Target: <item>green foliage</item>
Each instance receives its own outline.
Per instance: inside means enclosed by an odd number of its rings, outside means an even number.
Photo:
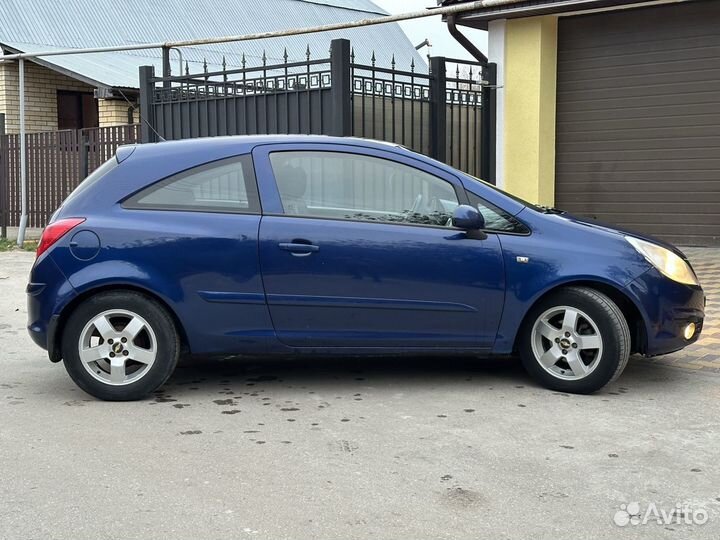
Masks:
[[[25,241],[22,247],[18,247],[15,240],[10,238],[0,238],[0,252],[4,252],[9,251],[16,249],[21,249],[27,251],[34,252],[37,248],[38,242],[34,240]]]

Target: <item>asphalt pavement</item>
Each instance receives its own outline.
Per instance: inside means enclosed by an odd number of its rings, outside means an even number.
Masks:
[[[25,285],[33,254],[15,251],[0,254],[0,539],[300,539],[521,539],[719,538],[720,527],[720,375],[713,369],[685,369],[666,363],[632,359],[622,378],[594,396],[578,396],[548,391],[531,382],[517,362],[458,359],[280,360],[195,361],[183,364],[162,391],[142,402],[110,403],[96,401],[74,386],[61,364],[51,364],[26,334]]]

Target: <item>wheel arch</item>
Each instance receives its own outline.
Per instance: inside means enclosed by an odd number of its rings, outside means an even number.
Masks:
[[[524,314],[514,339],[513,352],[517,353],[521,331],[528,322],[529,315],[537,304],[558,291],[570,287],[585,287],[596,291],[605,295],[616,304],[622,313],[628,325],[631,336],[631,353],[643,353],[647,348],[647,335],[645,321],[639,308],[629,295],[616,286],[606,282],[584,279],[578,279],[556,284],[539,295],[530,305]]]
[[[138,285],[122,283],[104,283],[82,291],[63,307],[58,316],[52,334],[52,338],[48,344],[49,348],[48,353],[53,363],[61,360],[62,335],[67,321],[74,310],[86,300],[100,293],[120,291],[130,291],[142,294],[161,305],[171,317],[180,337],[181,351],[189,351],[189,340],[183,324],[175,311],[167,301],[158,294]]]

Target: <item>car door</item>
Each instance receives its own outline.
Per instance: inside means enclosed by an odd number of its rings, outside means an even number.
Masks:
[[[431,165],[399,153],[350,145],[324,144],[280,145],[259,146],[252,152],[260,182],[264,210],[260,228],[260,260],[267,301],[276,334],[284,344],[299,347],[462,348],[483,349],[491,346],[495,338],[504,298],[504,273],[499,240],[494,234],[474,236],[448,226],[452,211],[466,196],[458,179]]]
[[[183,329],[194,352],[218,354],[265,351],[272,326],[266,305],[258,258],[258,232],[261,215],[259,198],[251,156],[246,154],[208,163],[177,173],[134,194],[124,202],[121,217],[125,227],[118,227],[117,221],[103,234],[109,245],[132,250],[129,255],[109,253],[110,258],[129,258],[138,264],[139,271],[131,264],[127,271],[127,279],[140,275],[139,282],[171,301],[180,319],[185,322]]]

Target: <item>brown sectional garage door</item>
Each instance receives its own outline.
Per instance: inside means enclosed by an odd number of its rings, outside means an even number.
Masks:
[[[720,1],[712,0],[563,18],[559,22],[557,118],[556,206],[576,214],[620,225],[658,236],[679,245],[720,245]]]

